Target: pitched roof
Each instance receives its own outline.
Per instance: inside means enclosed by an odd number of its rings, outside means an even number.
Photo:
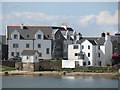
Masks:
[[[53,29],[50,27],[48,27],[44,26],[46,27],[40,26],[23,26],[27,28],[28,29],[21,29],[21,27],[19,26],[7,26],[7,32],[8,36],[7,34],[9,40],[10,39],[12,38],[10,37],[13,31],[16,30],[20,33],[21,36],[20,37],[24,39],[35,39],[34,34],[35,36],[35,33],[39,30],[43,31],[42,32],[45,36],[46,37],[49,39],[53,38],[52,37],[52,35],[51,34]],[[29,36],[29,37],[26,36],[30,35]],[[49,38],[48,36],[49,34]]]
[[[33,55],[37,52],[39,51],[36,50],[23,50],[21,54],[22,55]]]
[[[117,41],[119,44],[120,42],[120,36],[111,36],[111,42],[114,43],[112,42]]]
[[[98,44],[94,41],[96,40],[88,40],[91,44],[96,45]]]
[[[83,38],[77,41],[78,44],[81,44],[82,42],[87,39],[87,40],[90,40],[90,42],[95,44],[95,43],[99,45],[104,45],[105,42],[105,38],[104,37],[82,37]],[[92,40],[94,40],[93,42]],[[96,42],[94,43],[94,42]]]
[[[20,34],[20,38],[23,39],[35,39],[34,34],[35,36],[35,34],[38,30],[42,30],[41,31],[45,36],[45,38],[50,39],[52,39],[52,34],[53,30],[59,29],[61,31],[68,31],[66,30],[62,27],[50,26],[23,26],[23,29],[21,29],[21,26],[7,26],[7,33],[8,39],[11,39],[11,35],[14,30],[17,30]],[[72,28],[68,28],[69,31],[73,31],[73,29]]]

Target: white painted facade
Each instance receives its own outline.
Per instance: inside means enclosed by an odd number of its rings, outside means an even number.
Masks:
[[[82,66],[105,66],[109,64],[110,64],[110,62],[112,58],[112,44],[110,40],[110,36],[108,35],[106,35],[106,37],[104,45],[98,45],[97,42],[94,45],[88,40],[87,39],[85,40],[80,44],[74,44],[68,45],[68,60],[63,60],[62,63],[62,68],[74,68],[75,66],[75,62],[78,61],[79,65]],[[82,52],[84,57],[85,58],[80,59],[82,58],[79,58],[80,56],[76,54],[80,54],[78,53]],[[78,48],[73,48],[76,46]]]
[[[33,55],[22,55],[22,62],[25,63],[32,63],[39,62],[39,54],[37,52]]]
[[[83,64],[83,60],[82,59],[80,60],[62,60],[62,68],[75,68],[77,66],[83,66],[82,62]]]
[[[21,58],[21,54],[23,50],[38,50],[38,52],[42,55],[39,55],[39,59],[51,59],[51,40],[44,40],[43,38],[43,34],[39,29],[37,33],[36,31],[35,38],[36,39],[32,40],[20,39],[20,35],[18,31],[16,29],[11,35],[11,40],[8,40],[8,46],[9,44],[8,49],[9,47],[8,52],[9,52],[8,55],[9,58],[13,58],[15,56],[20,56]],[[41,35],[41,39],[36,38],[38,37],[36,36]],[[13,44],[17,44],[17,47],[13,47]],[[17,38],[15,39],[14,40],[14,35],[17,35]],[[29,44],[29,47],[26,47],[27,44]],[[47,53],[47,49],[49,49],[48,52],[50,53]],[[14,53],[14,55],[11,54]],[[16,54],[19,53],[19,55]],[[38,46],[39,43],[39,48]]]

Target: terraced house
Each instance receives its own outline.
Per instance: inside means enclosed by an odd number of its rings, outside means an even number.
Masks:
[[[71,28],[67,27],[67,25],[65,24],[61,24],[63,25],[59,27],[55,26],[23,26],[25,25],[17,26],[7,26],[6,36],[7,40],[8,48],[8,55],[9,59],[12,58],[17,57],[21,57],[21,54],[23,50],[38,50],[39,54],[39,59],[49,59],[58,58],[62,57],[67,58],[67,48],[68,44],[72,44],[73,43],[77,40],[83,36],[79,33],[78,33]]]
[[[111,37],[109,33],[102,33],[102,37],[84,37],[76,42],[77,43],[72,44],[68,46],[68,60],[63,60],[62,63],[62,68],[75,68],[77,66],[105,66],[109,64],[110,64],[112,57],[112,46]]]

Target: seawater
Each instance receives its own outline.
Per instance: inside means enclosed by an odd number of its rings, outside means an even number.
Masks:
[[[2,76],[2,88],[118,88],[119,78],[120,77],[112,76]]]

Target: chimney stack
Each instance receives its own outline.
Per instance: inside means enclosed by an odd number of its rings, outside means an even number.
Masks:
[[[63,23],[61,27],[62,27],[67,30],[67,24],[65,23]]]
[[[105,37],[105,33],[103,31],[101,34],[101,37]]]
[[[22,22],[21,27],[22,30],[24,25],[24,24]]]
[[[105,36],[105,40],[108,41],[106,40],[110,40],[111,36],[110,38],[110,33],[108,31]]]

